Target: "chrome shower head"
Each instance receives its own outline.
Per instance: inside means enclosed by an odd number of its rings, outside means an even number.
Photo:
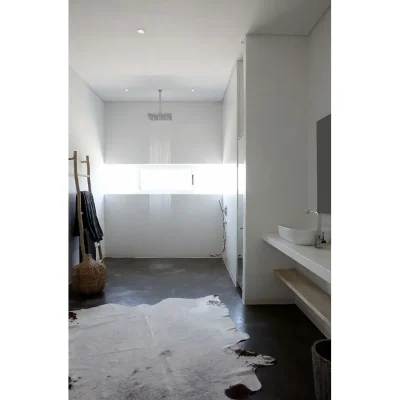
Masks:
[[[148,116],[149,120],[154,121],[168,120],[172,120],[172,114],[170,113],[148,113]]]

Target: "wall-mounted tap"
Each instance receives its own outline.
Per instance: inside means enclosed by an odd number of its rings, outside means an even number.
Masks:
[[[312,210],[306,210],[306,214],[316,214],[317,216],[317,228],[315,236],[314,246],[317,248],[321,248],[322,246],[322,244],[326,243],[325,239],[324,238],[324,234],[322,231],[321,227],[322,223],[321,220],[321,216],[322,214]]]

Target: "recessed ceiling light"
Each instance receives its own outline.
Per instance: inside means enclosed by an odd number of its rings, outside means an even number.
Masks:
[[[126,92],[130,91],[128,90],[130,89],[125,89]]]
[[[193,92],[196,90],[194,89],[190,90]]]
[[[142,29],[137,29],[137,33],[141,35],[145,34],[145,31]]]

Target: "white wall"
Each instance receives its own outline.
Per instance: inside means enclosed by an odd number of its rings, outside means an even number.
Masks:
[[[314,29],[309,37],[308,56],[309,81],[308,102],[308,139],[309,153],[308,174],[309,178],[308,185],[308,205],[310,209],[317,210],[317,158],[316,135],[316,125],[317,121],[331,113],[331,13],[330,8]]]
[[[237,187],[237,191],[238,213],[237,211],[238,226],[243,228],[244,222],[244,215],[245,207],[244,203],[245,187],[245,164],[246,150],[245,137],[244,116],[245,112],[244,103],[245,102],[244,95],[244,69],[243,60],[239,60],[237,63],[238,85],[238,137],[237,158],[238,162]],[[239,257],[243,259],[244,248],[243,244],[244,242],[243,229],[238,229],[237,237],[238,236],[237,250]]]
[[[243,60],[239,60],[238,62],[237,60],[238,90],[238,137],[239,137],[245,132],[244,121],[244,115],[245,111],[244,104],[244,69]]]
[[[245,241],[245,268],[243,297],[245,304],[292,302],[292,294],[278,281],[273,272],[274,268],[294,267],[294,262],[272,247],[262,241],[263,234],[276,232],[279,224],[297,225],[305,222],[305,211],[308,200],[308,142],[307,119],[307,52],[308,38],[299,36],[273,36],[247,35],[246,39],[244,61],[245,93],[246,169],[246,189],[245,202],[246,206]]]
[[[107,240],[107,256],[112,257],[154,257],[159,258],[168,257],[175,258],[208,257],[212,254],[220,252],[222,248],[222,216],[218,202],[220,195],[177,195],[115,195],[109,194],[105,196]]]
[[[225,264],[235,285],[237,282],[237,150],[238,122],[239,118],[238,111],[238,67],[235,65],[232,71],[230,79],[223,100],[223,162],[225,165],[225,175],[224,179],[226,183],[223,195],[224,204],[228,210],[226,218],[226,250],[223,256]]]
[[[194,166],[193,169],[197,171],[193,193],[160,195],[139,193],[135,194],[136,189],[132,187],[125,195],[120,189],[117,193],[107,192],[105,206],[105,224],[107,232],[107,254],[111,257],[207,257],[222,250],[222,215],[218,202],[222,198],[223,182],[220,180],[220,193],[215,193],[215,179],[210,179],[212,188],[207,188],[203,178],[208,174],[204,166]],[[148,121],[147,112],[157,112],[159,104],[151,102],[115,102],[106,104],[105,109],[106,143],[105,156],[106,164],[194,164],[222,164],[222,104],[217,102],[179,103],[163,103],[163,112],[172,112],[173,121]],[[131,179],[125,173],[125,179]]]
[[[156,162],[178,164],[193,164],[197,163],[210,164],[222,163],[222,104],[218,102],[173,102],[163,103],[163,112],[172,112],[173,121],[150,121],[147,116],[147,112],[158,112],[158,102],[106,102],[106,140],[105,163],[110,164],[143,164]]]
[[[78,151],[78,156],[80,160],[84,160],[86,155],[90,155],[92,191],[94,196],[98,216],[100,224],[104,231],[104,200],[102,184],[102,168],[104,161],[104,103],[78,75],[73,69],[69,68],[69,141],[68,154],[70,158],[73,154],[74,150]],[[71,235],[74,227],[75,215],[76,191],[73,176],[73,162],[69,161],[69,247],[69,266],[71,267],[79,263],[79,243],[78,238]],[[85,178],[80,178],[81,190],[87,190],[87,182]],[[80,173],[86,173],[86,166],[79,163]],[[102,249],[105,245],[102,241]]]
[[[308,73],[309,77],[308,82],[308,209],[317,210],[317,159],[316,136],[316,125],[317,121],[331,113],[331,11],[329,9],[312,31],[308,39]],[[331,294],[331,285],[320,279],[302,266],[296,263],[297,269],[311,280],[326,293]],[[322,228],[331,228],[331,218],[327,215],[323,215],[322,220]],[[315,227],[317,222],[314,216],[310,217]],[[322,331],[326,333],[326,328],[321,326]]]

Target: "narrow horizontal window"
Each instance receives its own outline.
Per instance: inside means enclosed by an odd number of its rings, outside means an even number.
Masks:
[[[152,165],[150,166],[141,167],[140,174],[140,189],[143,191],[154,191],[158,192],[175,191],[188,191],[192,190],[192,170],[190,166],[164,165]]]
[[[235,195],[237,190],[237,169],[236,164],[127,164],[105,164],[99,179],[104,180],[104,193],[109,194],[217,194],[225,193]]]

